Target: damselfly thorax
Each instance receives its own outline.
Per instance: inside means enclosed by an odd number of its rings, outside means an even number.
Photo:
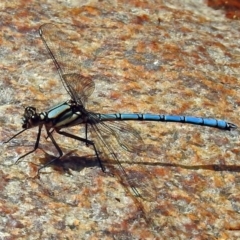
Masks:
[[[84,108],[83,106],[78,105],[75,101],[71,100],[70,100],[56,106],[52,108],[47,111],[38,113],[35,107],[30,106],[25,108],[25,111],[23,117],[23,123],[22,128],[27,129],[32,128],[40,125],[44,125],[49,129],[54,128],[59,129],[74,126],[82,123],[87,122],[88,117],[87,116],[87,112]]]

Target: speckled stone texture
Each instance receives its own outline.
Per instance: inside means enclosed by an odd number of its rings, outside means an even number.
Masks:
[[[206,1],[208,5],[214,9],[219,10],[224,10],[225,12],[225,16],[230,19],[234,19],[239,20],[240,18],[240,2],[237,0],[227,0],[229,1],[221,0],[208,0]]]
[[[45,23],[55,23],[61,28],[68,40],[62,44],[63,52],[69,50],[69,59],[76,67],[76,71],[93,80],[95,84],[95,89],[87,104],[87,109],[100,113],[121,112],[134,112],[181,115],[191,115],[224,119],[239,125],[240,100],[239,96],[240,62],[239,38],[240,26],[239,21],[226,18],[224,10],[215,10],[207,6],[205,2],[199,0],[141,1],[83,1],[79,0],[59,1],[18,1],[1,1],[0,6],[0,71],[1,75],[0,88],[0,142],[2,143],[21,130],[21,117],[26,106],[35,106],[39,111],[43,111],[70,98],[61,83],[54,66],[38,34],[38,28]],[[0,239],[240,239],[240,198],[239,129],[229,132],[206,127],[175,123],[147,123],[127,122],[139,132],[144,142],[142,152],[127,153],[112,140],[123,166],[127,173],[134,181],[143,198],[136,197],[126,182],[117,163],[108,159],[103,159],[109,172],[103,173],[92,149],[79,142],[53,134],[64,153],[63,158],[54,164],[42,170],[40,176],[36,177],[38,167],[51,159],[58,154],[43,131],[39,150],[20,161],[18,165],[14,165],[17,158],[34,147],[38,128],[28,130],[9,143],[0,145]],[[84,126],[77,126],[67,131],[84,137]]]

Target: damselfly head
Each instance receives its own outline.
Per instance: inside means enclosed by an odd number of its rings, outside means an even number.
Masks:
[[[39,121],[41,120],[40,115],[36,112],[36,108],[32,107],[26,107],[25,110],[22,120],[23,120],[23,123],[22,128],[28,129],[29,128],[39,125]]]

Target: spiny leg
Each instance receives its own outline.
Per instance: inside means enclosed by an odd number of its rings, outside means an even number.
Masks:
[[[34,149],[23,155],[19,157],[15,163],[16,164],[18,164],[19,160],[34,152],[38,148],[41,134],[42,126],[43,125],[39,125],[39,128],[36,142],[35,143]],[[22,132],[24,131],[22,131],[16,135],[14,136],[16,136]]]
[[[5,144],[9,142],[13,139],[15,138],[23,132],[27,130],[27,128],[26,128],[22,130],[10,138],[8,140],[3,142],[3,144]]]
[[[91,141],[87,139],[82,138],[78,136],[65,132],[57,130],[56,131],[56,132],[67,137],[80,141],[86,143],[86,146],[90,145],[93,146],[95,153],[97,157],[97,159],[101,168],[104,173],[105,171],[105,167],[103,165],[99,156],[99,154],[93,141]]]
[[[55,140],[52,135],[52,131],[51,133],[46,127],[47,135],[48,133],[47,138],[48,136],[51,140],[53,144],[57,150],[59,154],[59,156],[53,159],[42,166],[38,169],[38,174],[37,174],[38,176],[41,170],[42,169],[53,163],[55,161],[59,159],[63,156],[63,152],[62,151]]]

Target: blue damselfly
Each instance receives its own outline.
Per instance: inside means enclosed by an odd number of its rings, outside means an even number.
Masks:
[[[161,115],[134,113],[120,113],[102,114],[89,111],[85,108],[85,104],[94,90],[95,85],[93,80],[89,77],[86,77],[80,73],[74,67],[66,56],[66,54],[62,48],[63,46],[62,42],[67,40],[60,28],[53,24],[45,24],[40,27],[39,32],[40,36],[54,63],[63,85],[70,96],[70,100],[56,106],[47,111],[38,113],[35,107],[26,107],[23,117],[23,130],[18,133],[5,142],[6,143],[10,141],[28,129],[38,126],[38,132],[36,141],[33,150],[19,157],[17,162],[24,157],[35,151],[39,146],[39,144],[42,128],[45,127],[47,134],[60,155],[38,169],[40,170],[63,156],[63,152],[53,137],[53,131],[62,135],[82,142],[89,146],[93,147],[96,156],[102,170],[105,171],[105,167],[101,160],[103,156],[114,160],[118,165],[124,177],[136,195],[140,194],[135,186],[134,182],[121,165],[121,160],[114,146],[107,136],[113,136],[118,144],[126,151],[132,152],[139,151],[141,145],[144,145],[140,134],[133,128],[124,122],[129,120],[136,121],[176,122],[193,124],[217,128],[221,130],[230,130],[236,128],[234,124],[221,120],[188,116]],[[62,129],[81,124],[85,127],[85,137],[80,137],[64,131]],[[96,139],[89,140],[89,131]]]

